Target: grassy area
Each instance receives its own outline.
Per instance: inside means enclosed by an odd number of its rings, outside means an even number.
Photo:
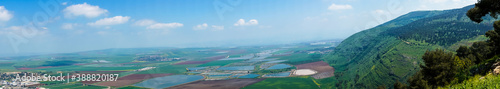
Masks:
[[[444,88],[455,89],[460,89],[458,88],[465,89],[500,89],[500,77],[499,77],[496,75],[489,74],[485,76],[479,76],[479,75],[474,77],[459,84],[446,86],[447,87],[440,87],[440,89],[446,89]]]
[[[257,83],[241,88],[243,89],[319,89],[319,88],[316,84],[311,78],[305,77],[290,77],[286,78],[269,78]]]
[[[278,58],[282,60],[289,60],[284,62],[282,63],[285,63],[295,65],[299,64],[308,63],[316,61],[321,61],[318,59],[314,59],[309,55],[311,54],[303,53],[296,53],[292,54],[288,56],[274,57],[270,57],[273,58]]]
[[[12,66],[16,63],[8,62],[0,62],[0,69],[16,69]]]
[[[240,62],[244,60],[216,60],[218,61],[213,61],[203,64],[202,64],[197,67],[215,66],[224,66],[231,63]]]
[[[479,35],[481,36],[477,36],[473,38],[467,39],[462,40],[454,44],[453,44],[446,49],[450,50],[456,50],[461,46],[471,46],[474,42],[483,41],[487,40],[488,38],[483,35]]]
[[[336,87],[335,83],[336,85],[338,81],[334,78],[336,77],[327,77],[329,78],[319,79],[314,79],[320,86],[320,88],[325,89],[335,89]]]

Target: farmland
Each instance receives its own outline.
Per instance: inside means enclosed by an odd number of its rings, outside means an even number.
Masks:
[[[61,73],[76,74],[118,74],[119,78],[115,81],[95,82],[86,81],[80,82],[54,82],[44,81],[40,87],[55,89],[69,88],[74,89],[107,88],[107,87],[123,89],[165,88],[172,88],[176,89],[185,88],[200,88],[202,87],[210,89],[225,88],[245,88],[249,89],[258,88],[288,88],[292,87],[309,88],[318,88],[319,84],[323,87],[330,87],[334,84],[325,84],[334,81],[333,72],[334,68],[319,60],[322,54],[330,51],[332,44],[319,45],[299,44],[290,44],[288,45],[252,46],[223,48],[219,47],[209,48],[141,48],[111,49],[59,54],[41,55],[17,57],[1,58],[0,64],[0,73],[15,72],[29,72],[55,74]],[[293,75],[294,71],[298,69],[310,69],[319,73],[311,75]],[[329,72],[324,76],[317,78],[317,75],[325,75],[324,72]],[[33,61],[33,63],[28,63],[24,61]],[[300,84],[300,86],[288,84]]]
[[[250,85],[261,81],[265,79],[230,79],[228,80],[223,80],[205,81],[199,81],[190,83],[177,86],[171,87],[168,89],[236,89],[241,88],[244,86]]]
[[[96,85],[103,86],[111,86],[118,87],[134,84],[144,80],[157,77],[161,77],[171,75],[173,74],[133,74],[131,75],[130,75],[123,77],[118,78],[117,81],[109,81],[96,84]]]
[[[319,87],[314,83],[313,79],[307,78],[290,77],[288,78],[269,78],[262,81],[243,88],[241,89],[319,89]]]

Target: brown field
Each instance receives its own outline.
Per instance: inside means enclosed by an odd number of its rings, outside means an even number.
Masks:
[[[94,85],[105,86],[113,86],[118,87],[134,84],[142,81],[147,79],[159,77],[168,76],[173,74],[133,74],[131,75],[130,75],[123,77],[118,78],[117,81],[112,81],[102,82]]]
[[[189,83],[176,86],[170,87],[167,89],[238,89],[261,81],[265,79],[263,78],[259,79],[238,79],[222,80],[218,80],[202,81],[198,81]]]
[[[222,59],[226,57],[226,55],[219,55],[221,56],[217,56],[207,57],[207,59],[212,60],[217,60]]]
[[[329,64],[325,62],[321,61],[317,61],[319,62],[305,63],[307,64],[294,65],[298,68],[296,69],[311,69],[316,71],[319,72],[311,77],[313,77],[317,79],[320,79],[329,77],[334,76],[334,73],[335,69],[333,67],[329,66]]]

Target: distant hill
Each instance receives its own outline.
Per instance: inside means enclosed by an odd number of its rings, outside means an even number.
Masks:
[[[410,77],[419,69],[419,65],[423,63],[421,57],[426,50],[438,48],[446,49],[454,52],[459,45],[469,45],[473,42],[487,40],[483,35],[486,31],[493,29],[491,23],[495,20],[491,18],[485,18],[484,22],[479,24],[472,21],[465,14],[469,9],[475,7],[472,5],[463,8],[439,11],[417,11],[408,13],[390,21],[370,29],[359,32],[351,36],[340,43],[333,52],[321,58],[336,69],[335,73],[337,81],[336,84],[338,88],[358,89],[361,88],[374,88],[380,85],[384,85],[390,87],[397,81],[405,82]]]

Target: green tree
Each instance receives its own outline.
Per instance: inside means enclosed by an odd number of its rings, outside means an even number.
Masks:
[[[419,65],[422,69],[415,74],[412,78],[409,79],[410,87],[413,88],[430,88],[428,87],[435,88],[441,86],[447,85],[452,81],[453,81],[458,69],[457,64],[455,60],[458,59],[453,53],[449,52],[444,52],[446,51],[439,49],[437,49],[433,51],[428,51],[424,54],[422,58],[425,64],[426,65]]]
[[[499,14],[500,12],[500,1],[496,0],[478,0],[478,3],[475,4],[475,7],[468,10],[467,15],[471,20],[476,22],[479,23],[483,21],[482,17],[483,17],[488,14],[490,14],[490,16],[496,19],[497,19],[497,14]],[[500,34],[499,36],[500,30],[500,20],[498,20],[493,23],[494,30],[487,31],[485,35],[490,38],[488,41],[488,43],[491,47],[492,45],[494,55],[496,55],[498,50],[499,52],[500,50]]]
[[[407,89],[407,85],[398,81],[394,84],[394,89]]]

